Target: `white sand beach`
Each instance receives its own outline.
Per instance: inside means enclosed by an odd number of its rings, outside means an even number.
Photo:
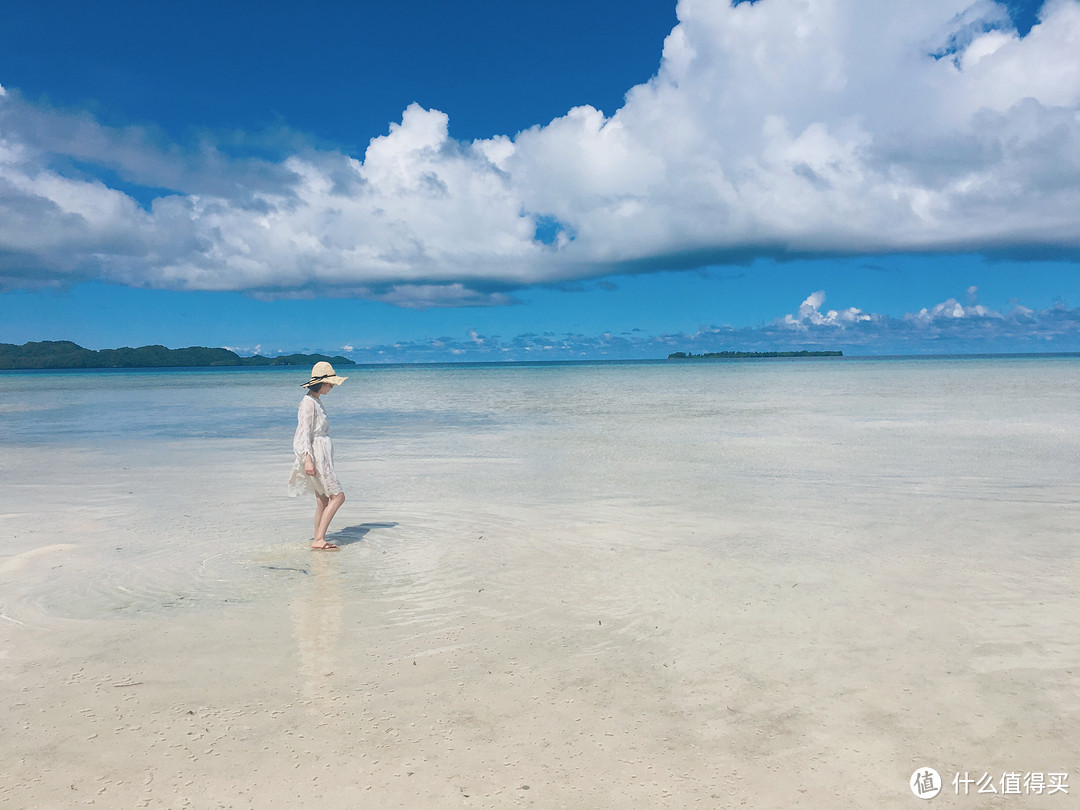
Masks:
[[[1080,594],[1079,361],[1007,363],[952,362],[605,367],[539,372],[357,372],[326,400],[346,501],[330,530],[339,553],[310,552],[312,504],[285,496],[292,427],[226,436],[174,435],[5,442],[0,481],[0,807],[337,808],[921,807],[908,784],[916,768],[935,768],[945,780],[939,806],[1066,808],[1080,805]],[[1068,793],[1001,795],[1007,773],[1068,773]],[[991,775],[998,794],[955,795],[956,774]],[[284,383],[265,406],[295,414],[295,387]],[[23,388],[0,379],[6,418]],[[272,374],[251,387],[278,390]],[[245,388],[231,406],[243,414]]]

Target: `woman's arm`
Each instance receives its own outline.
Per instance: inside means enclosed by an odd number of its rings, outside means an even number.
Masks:
[[[306,475],[315,475],[312,448],[315,416],[315,404],[310,396],[305,396],[298,409],[298,422],[296,431],[294,435],[293,449],[297,458],[303,460]]]

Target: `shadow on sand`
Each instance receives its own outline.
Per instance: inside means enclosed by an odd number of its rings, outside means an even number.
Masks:
[[[347,527],[332,533],[326,538],[331,542],[339,546],[344,546],[363,541],[369,532],[374,529],[388,529],[398,527],[398,522],[380,522],[376,523],[368,523]]]

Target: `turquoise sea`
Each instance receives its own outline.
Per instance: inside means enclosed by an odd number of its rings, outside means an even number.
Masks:
[[[726,401],[742,413],[749,402],[773,399],[797,412],[792,395],[812,396],[849,397],[855,410],[894,395],[919,399],[925,408],[976,407],[1008,409],[1007,399],[1021,409],[1027,396],[1044,402],[1054,394],[1032,389],[1044,385],[1062,393],[1077,392],[1080,354],[734,360],[679,362],[662,360],[564,363],[506,363],[355,366],[345,371],[353,380],[331,399],[336,434],[411,426],[497,425],[521,420],[541,422],[556,415],[628,411],[644,416],[659,414],[684,421],[703,408],[712,411]],[[0,371],[0,445],[161,439],[274,436],[294,420],[289,407],[302,391],[293,379],[306,380],[305,369],[292,367],[232,368]]]

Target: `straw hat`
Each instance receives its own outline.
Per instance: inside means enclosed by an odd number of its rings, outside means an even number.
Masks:
[[[308,382],[303,384],[302,387],[310,387],[316,384],[326,383],[330,383],[334,385],[339,385],[347,379],[347,377],[338,376],[330,363],[325,361],[320,361],[313,366],[311,378]]]

